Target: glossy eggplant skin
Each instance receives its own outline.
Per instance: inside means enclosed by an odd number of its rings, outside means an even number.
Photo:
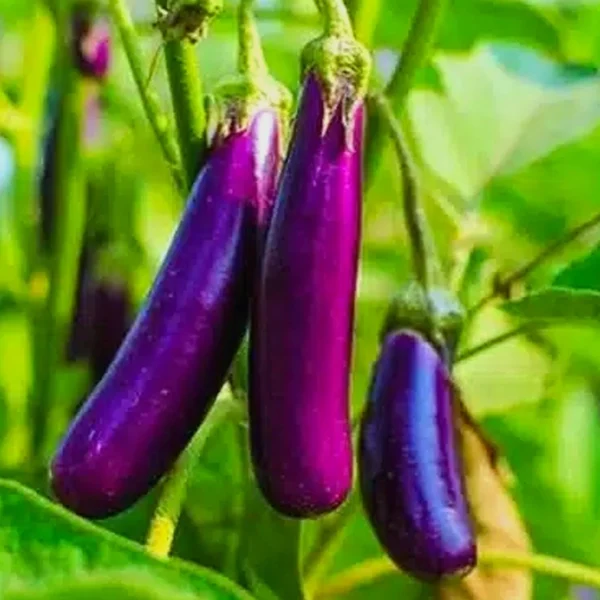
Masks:
[[[66,434],[51,465],[52,487],[59,500],[73,511],[91,518],[103,518],[125,510],[150,489],[174,462],[204,418],[221,386],[246,329],[256,261],[256,243],[265,209],[272,201],[279,164],[279,120],[276,111],[261,109],[255,113],[245,131],[230,135],[213,150],[196,181],[180,224],[147,300],[108,371],[95,389]]]
[[[359,105],[344,127],[341,106],[336,109],[323,133],[324,106],[320,82],[310,73],[305,81],[287,158],[282,171],[253,311],[250,345],[250,384],[249,415],[251,450],[257,480],[267,501],[282,514],[298,518],[312,517],[331,511],[343,502],[349,491],[352,479],[352,453],[348,412],[348,394],[361,211],[361,159],[363,135],[363,105]]]
[[[476,563],[476,547],[459,460],[452,405],[452,386],[448,371],[435,349],[420,335],[408,330],[400,330],[389,334],[384,340],[380,356],[375,366],[366,410],[362,423],[358,463],[361,493],[366,512],[380,542],[394,562],[403,570],[421,579],[434,580],[446,576],[466,574]]]

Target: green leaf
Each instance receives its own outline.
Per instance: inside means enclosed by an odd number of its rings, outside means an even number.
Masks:
[[[469,49],[481,40],[502,40],[516,42],[543,50],[549,53],[555,53],[559,47],[560,39],[557,30],[549,20],[538,10],[524,2],[506,2],[490,0],[454,0],[441,26],[436,46],[441,49],[460,50]],[[401,49],[416,7],[416,2],[400,2],[389,0],[383,6],[375,36],[375,45]]]
[[[301,521],[297,519],[290,519],[280,516],[265,502],[254,480],[250,480],[246,489],[247,498],[245,508],[246,517],[242,537],[240,556],[244,559],[243,570],[244,574],[256,596],[262,598],[285,598],[285,600],[300,600],[304,599],[300,569],[300,549]]]
[[[600,245],[583,258],[570,264],[557,275],[553,281],[553,286],[576,289],[584,289],[600,291]]]
[[[510,315],[517,318],[557,325],[567,323],[584,322],[600,326],[600,292],[589,290],[577,290],[555,287],[533,293],[521,299],[504,303],[500,307]]]
[[[436,61],[441,76],[444,93],[418,89],[410,95],[408,104],[411,126],[417,139],[419,154],[428,169],[452,186],[463,201],[475,199],[494,177],[512,173],[548,154],[559,146],[575,140],[593,131],[600,121],[600,104],[597,100],[600,90],[600,78],[591,71],[562,65],[523,48],[499,45],[479,47],[469,55],[440,54]]]
[[[53,585],[41,587],[37,586],[9,593],[3,596],[4,600],[79,600],[83,598],[87,600],[140,600],[194,600],[197,596],[189,592],[182,591],[173,586],[167,585],[158,578],[153,577],[143,570],[126,569],[89,576],[79,577],[74,580]]]
[[[454,369],[454,376],[461,390],[462,395],[471,412],[478,418],[485,415],[509,412],[521,404],[538,403],[544,392],[544,388],[549,369],[549,361],[544,352],[524,336],[516,336],[500,344],[496,345],[464,362],[459,362]],[[464,348],[473,347],[512,329],[514,325],[506,314],[494,307],[483,312],[468,332],[468,339],[463,340]]]
[[[16,591],[28,585],[57,585],[74,576],[89,575],[104,571],[137,568],[160,579],[166,584],[202,598],[241,600],[251,598],[248,594],[220,575],[200,567],[196,567],[175,559],[166,562],[151,557],[140,547],[69,513],[16,483],[0,479],[0,592]]]

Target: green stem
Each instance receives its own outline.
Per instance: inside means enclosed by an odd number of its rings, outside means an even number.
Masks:
[[[324,20],[324,32],[326,36],[353,37],[352,24],[343,0],[314,0]]]
[[[36,403],[34,407],[33,440],[32,440],[34,456],[41,458],[45,450],[44,445],[51,405],[55,391],[56,374],[61,364],[76,296],[77,275],[86,217],[85,184],[85,173],[83,153],[83,125],[85,117],[85,105],[89,92],[85,82],[79,78],[66,59],[63,63],[69,71],[66,78],[65,93],[59,121],[60,125],[57,142],[57,163],[53,195],[56,214],[54,228],[52,232],[49,272],[49,289],[39,327],[44,328],[38,338],[37,373],[36,379],[37,385]]]
[[[600,571],[594,568],[546,555],[490,550],[481,550],[478,560],[479,565],[488,568],[510,568],[533,571],[542,574],[567,580],[577,584],[600,588]],[[319,591],[317,598],[327,598],[344,595],[357,588],[373,582],[383,577],[398,573],[398,567],[385,557],[365,561],[346,570],[329,580]]]
[[[210,435],[231,415],[232,403],[228,398],[216,402],[208,416],[184,452],[167,475],[163,483],[159,500],[148,531],[146,543],[147,550],[156,556],[165,557],[170,553],[176,529],[182,510],[187,490],[189,479],[193,469],[197,465],[198,459],[205,447]]]
[[[566,233],[565,235],[544,248],[539,254],[512,273],[504,277],[495,285],[495,289],[481,300],[475,305],[468,310],[469,318],[471,318],[497,297],[516,283],[523,280],[554,255],[579,238],[600,224],[600,212],[583,223]]]
[[[417,179],[416,170],[405,142],[399,122],[395,117],[389,102],[380,95],[369,99],[381,115],[394,146],[402,174],[404,214],[412,255],[413,265],[416,277],[425,292],[433,286],[443,286],[443,277],[432,236],[428,228],[427,221],[419,201],[420,197],[419,184]]]
[[[382,5],[382,0],[353,0],[352,21],[356,38],[367,47],[371,46],[378,21],[380,12]]]
[[[206,149],[205,133],[206,129],[206,117],[203,98],[202,83],[200,78],[196,53],[193,45],[188,39],[164,41],[164,51],[173,107],[178,134],[179,146],[185,170],[187,189],[191,188],[201,166]]]
[[[455,364],[468,359],[489,349],[513,338],[541,328],[552,326],[552,323],[545,321],[531,321],[525,324],[520,325],[506,332],[491,338],[475,346],[464,351],[457,356],[454,362]]]
[[[446,0],[421,0],[418,7],[400,58],[386,89],[386,94],[390,99],[395,113],[400,111],[416,73],[425,63],[436,34],[443,13],[446,7]]]
[[[318,589],[323,578],[343,541],[346,527],[355,514],[359,506],[357,495],[355,492],[347,503],[328,521],[324,522],[312,547],[305,557],[303,568],[304,588],[307,598],[313,598]]]
[[[427,59],[446,5],[446,0],[420,0],[419,4],[399,60],[385,91],[386,95],[390,101],[393,113],[400,114],[416,73],[425,63]],[[378,162],[381,156],[384,140],[384,125],[379,119],[375,118],[370,121],[370,134],[367,141],[366,155],[367,159],[367,181],[372,181]]]
[[[238,71],[246,75],[252,80],[258,80],[268,75],[268,68],[265,60],[261,42],[253,14],[253,0],[240,0],[238,19],[239,37]]]
[[[37,170],[39,147],[50,69],[54,57],[55,37],[55,27],[50,13],[42,3],[36,2],[33,16],[27,35],[24,56],[24,64],[28,66],[24,71],[20,100],[16,109],[27,121],[27,126],[18,131],[14,138],[15,164],[14,199],[13,211],[19,243],[23,253],[23,273],[28,278],[34,268],[33,262],[36,255],[37,227]]]
[[[108,0],[113,20],[119,32],[134,80],[147,117],[171,172],[173,178],[180,191],[184,192],[186,188],[181,163],[178,147],[168,117],[163,113],[157,96],[149,90],[147,86],[141,50],[139,46],[136,31],[130,15],[126,0]]]

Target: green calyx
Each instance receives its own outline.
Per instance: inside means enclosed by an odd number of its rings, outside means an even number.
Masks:
[[[464,320],[464,310],[457,299],[448,290],[438,287],[431,288],[427,293],[417,282],[412,282],[402,288],[392,302],[388,310],[381,333],[383,337],[393,330],[402,329],[411,329],[417,331],[426,337],[432,343],[453,356],[459,340]]]
[[[262,109],[273,109],[278,113],[282,127],[287,122],[292,103],[292,96],[287,89],[270,75],[264,56],[258,31],[252,12],[252,0],[241,0],[238,15],[238,33],[239,37],[238,60],[238,74],[224,80],[218,86],[214,95],[210,115],[209,131],[219,140],[231,134],[246,129],[252,116]]]
[[[163,0],[157,7],[157,17],[154,24],[161,32],[165,41],[181,40],[185,39],[194,44],[206,36],[210,22],[223,10],[223,0]]]
[[[339,33],[334,31],[334,33],[328,33],[312,41],[304,48],[301,58],[303,78],[311,72],[317,76],[323,91],[325,106],[324,130],[341,102],[342,104],[344,123],[348,123],[355,109],[364,99],[367,92],[371,68],[371,58],[367,49],[350,35],[343,32]]]
[[[264,73],[259,77],[238,74],[224,80],[219,84],[210,100],[209,123],[210,138],[216,141],[222,140],[232,134],[245,130],[248,126],[251,119],[257,112],[263,109],[274,109],[278,114],[282,126],[287,123],[292,103],[292,96],[288,89],[268,74]]]

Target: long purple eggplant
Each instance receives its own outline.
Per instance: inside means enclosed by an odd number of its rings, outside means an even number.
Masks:
[[[475,540],[465,493],[456,440],[451,380],[445,365],[433,346],[419,334],[408,330],[401,330],[387,335],[374,370],[367,407],[362,424],[358,465],[361,491],[365,509],[380,542],[394,562],[402,569],[419,578],[432,580],[451,575],[463,575],[474,566],[476,559]]]
[[[361,100],[345,119],[343,101],[339,103],[326,123],[326,105],[320,81],[310,72],[305,81],[288,155],[281,176],[271,227],[267,236],[263,268],[256,298],[251,335],[250,433],[253,462],[259,485],[270,504],[283,514],[295,517],[315,516],[334,509],[347,497],[352,482],[352,458],[348,408],[348,394],[353,326],[353,316],[361,217],[361,165],[364,105]]]
[[[52,486],[60,501],[75,512],[93,518],[103,518],[126,509],[149,490],[174,462],[204,418],[221,386],[245,332],[256,263],[258,237],[271,204],[280,161],[279,116],[276,110],[265,107],[254,112],[247,126],[241,132],[228,134],[212,151],[193,188],[187,206],[168,253],[146,302],[111,366],[71,426],[58,450],[51,467]]]

